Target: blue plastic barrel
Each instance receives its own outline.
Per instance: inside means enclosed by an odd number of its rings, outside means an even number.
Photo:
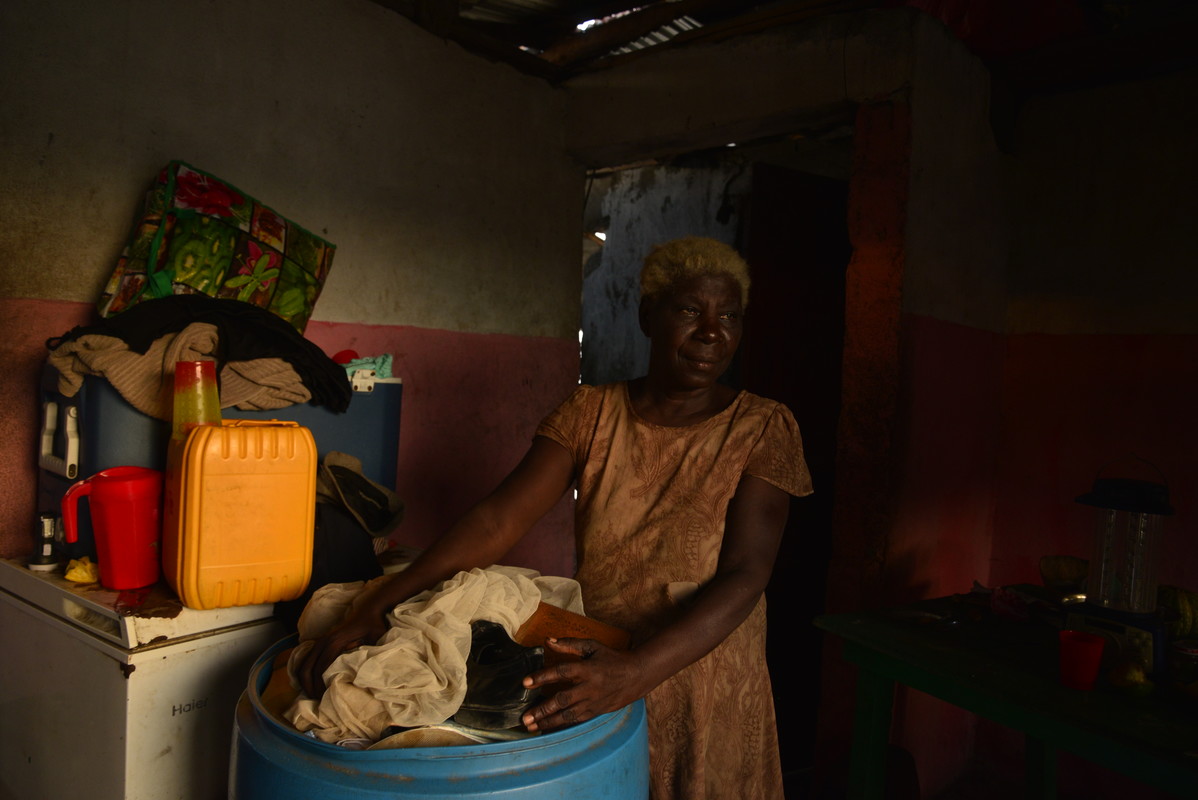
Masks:
[[[229,800],[360,800],[386,798],[429,800],[448,798],[519,798],[523,800],[601,800],[629,800],[648,797],[648,756],[647,725],[643,701],[567,729],[522,740],[472,745],[365,751],[349,750],[305,736],[276,721],[262,706],[260,695],[268,683],[276,655],[296,642],[293,636],[274,645],[255,664],[236,711],[230,771]]]

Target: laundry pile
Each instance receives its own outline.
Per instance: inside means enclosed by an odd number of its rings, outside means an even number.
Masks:
[[[60,372],[59,391],[69,398],[79,391],[85,375],[102,375],[133,407],[154,418],[170,421],[172,412],[174,364],[179,361],[216,360],[222,406],[248,410],[270,410],[307,402],[341,413],[349,406],[352,389],[344,369],[287,323],[269,311],[235,300],[211,298],[204,295],[174,295],[144,302],[95,325],[78,327],[47,342],[50,363]]]
[[[467,693],[467,666],[476,621],[489,621],[499,625],[512,638],[543,602],[580,615],[583,611],[580,587],[573,579],[543,576],[533,570],[504,566],[465,571],[395,607],[388,616],[390,629],[377,643],[342,654],[323,674],[328,689],[318,701],[300,694],[282,715],[297,729],[328,743],[377,741],[390,729],[440,725],[458,713]],[[287,662],[293,688],[298,686],[293,673],[311,647],[311,641],[327,632],[345,616],[357,594],[367,588],[367,583],[329,584],[316,592],[299,620],[299,643]]]

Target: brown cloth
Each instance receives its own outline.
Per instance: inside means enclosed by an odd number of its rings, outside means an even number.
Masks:
[[[784,405],[742,391],[725,411],[691,427],[661,427],[638,418],[632,408],[625,383],[600,387],[582,386],[542,423],[537,433],[564,445],[574,458],[577,477],[576,531],[580,582],[588,615],[631,632],[634,646],[674,619],[687,586],[702,586],[715,575],[727,508],[743,475],[756,476],[798,497],[812,491],[797,424]],[[772,695],[765,658],[765,600],[761,599],[745,621],[708,655],[683,669],[647,695],[652,798],[696,800],[783,798]]]
[[[218,332],[216,326],[208,323],[193,323],[177,333],[168,333],[154,340],[144,354],[134,351],[123,339],[98,333],[85,334],[61,343],[50,354],[49,361],[59,372],[59,391],[66,397],[74,396],[82,385],[85,374],[105,377],[126,401],[143,413],[170,422],[173,412],[174,365],[178,361],[213,360],[218,350]],[[236,407],[242,410],[273,410],[308,401],[312,396],[292,366],[280,358],[266,357],[251,360],[226,362],[220,372],[220,399],[222,407]]]

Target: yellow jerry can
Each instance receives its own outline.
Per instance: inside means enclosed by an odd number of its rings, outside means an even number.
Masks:
[[[181,443],[173,440],[169,448],[164,498],[162,548],[163,574],[187,608],[208,609],[279,602],[298,598],[306,588],[312,574],[317,457],[315,442],[309,429],[289,421],[224,420],[221,425],[196,426]]]

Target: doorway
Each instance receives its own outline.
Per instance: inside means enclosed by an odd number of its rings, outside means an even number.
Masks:
[[[735,246],[752,265],[754,282],[740,354],[725,379],[730,384],[785,403],[796,416],[804,437],[805,455],[817,493],[794,501],[767,596],[769,630],[767,646],[788,797],[805,797],[814,757],[821,668],[820,637],[810,620],[823,611],[832,532],[837,421],[839,417],[844,318],[844,277],[850,254],[846,215],[852,135],[844,129],[816,140],[797,136],[758,145],[706,151],[659,164],[596,172],[588,185],[586,232],[606,234],[605,240],[590,238],[584,269],[581,380],[592,384],[637,377],[647,369],[647,345],[636,321],[640,262],[652,244],[685,235],[710,236]]]
[[[841,365],[844,337],[845,273],[851,252],[846,217],[848,181],[800,172],[768,164],[754,166],[748,213],[743,228],[743,253],[753,268],[754,286],[738,368],[738,381],[744,389],[783,402],[794,414],[803,436],[805,457],[816,492],[805,498],[792,498],[786,529],[767,591],[767,647],[788,798],[805,796],[815,756],[816,726],[821,691],[822,637],[811,621],[824,610],[828,566],[831,552],[837,427],[841,401]]]

